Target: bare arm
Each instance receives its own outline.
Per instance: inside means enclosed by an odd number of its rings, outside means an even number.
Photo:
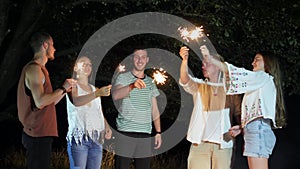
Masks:
[[[182,46],[179,53],[182,58],[182,63],[180,69],[180,79],[183,84],[186,84],[190,79],[188,75],[188,58],[189,52],[188,54],[189,49],[188,48],[184,46],[183,48]]]
[[[218,68],[226,74],[228,73],[228,69],[226,64],[217,59],[216,59],[212,56],[211,56],[209,51],[207,47],[204,45],[200,47],[201,52],[205,60],[209,63],[211,63],[218,67]]]
[[[241,124],[241,108],[242,98],[242,94],[237,94],[239,95],[234,95],[230,96],[233,97],[233,103],[234,101],[233,105],[235,108],[234,107],[234,112],[233,114],[235,118],[236,123],[239,125]]]
[[[113,99],[114,100],[118,100],[124,98],[128,96],[130,92],[133,88],[130,86],[131,84],[127,86],[118,85],[114,87],[112,95]]]
[[[110,94],[111,89],[111,85],[109,85],[99,88],[97,88],[95,92],[92,92],[86,95],[78,96],[78,91],[77,87],[74,87],[72,91],[72,100],[74,105],[77,106],[81,106],[86,104],[90,102],[94,99],[101,96],[109,96]]]
[[[112,131],[110,127],[110,126],[105,118],[104,117],[105,127],[105,139],[111,139],[112,135]]]
[[[26,86],[31,90],[33,98],[34,101],[36,106],[40,109],[44,107],[53,103],[57,103],[62,97],[64,94],[62,89],[57,89],[51,93],[45,93],[44,91],[43,82],[45,78],[45,77],[39,65],[31,64],[33,65],[29,65],[26,70],[25,79]],[[66,81],[64,85],[64,86],[67,90],[71,88],[71,84],[66,84]]]
[[[54,104],[56,105],[65,95],[67,93],[65,93],[61,95],[60,98],[57,99]]]
[[[114,88],[112,95],[113,99],[116,100],[117,100],[127,97],[131,91],[132,90],[135,88],[141,89],[146,87],[146,85],[143,80],[139,79],[138,78],[135,82],[130,84],[126,86],[118,85]]]
[[[241,122],[241,109],[242,95],[238,94],[240,95],[230,95],[231,99],[229,100],[231,100],[230,104],[231,104],[229,108],[230,108],[230,113],[233,119],[231,120],[235,123],[231,124],[234,125],[229,130],[229,134],[233,137],[235,137],[240,134],[242,130],[241,130],[240,126]]]
[[[152,116],[154,124],[154,125],[156,132],[161,132],[160,114],[158,107],[156,98],[154,96],[152,99]],[[160,148],[160,147],[162,143],[161,134],[156,133],[158,134],[155,135],[155,147],[153,148],[157,149]]]

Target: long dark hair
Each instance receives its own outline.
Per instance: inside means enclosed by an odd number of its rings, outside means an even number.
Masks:
[[[286,126],[286,111],[283,93],[281,77],[280,65],[279,64],[278,57],[275,56],[275,54],[268,52],[264,51],[257,52],[257,54],[259,54],[263,56],[264,63],[265,67],[265,71],[274,77],[274,81],[276,88],[277,92],[276,99],[276,118],[275,116],[276,123],[276,127],[280,128]]]

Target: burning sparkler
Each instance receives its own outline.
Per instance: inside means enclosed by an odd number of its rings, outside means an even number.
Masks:
[[[86,63],[82,62],[78,62],[77,64],[76,62],[77,71],[76,78],[79,78],[80,75],[85,74],[84,69],[84,68],[86,65]]]
[[[125,71],[126,71],[125,66],[126,65],[119,64],[116,71],[116,74],[113,76],[112,83],[114,83],[119,74]]]
[[[125,70],[125,65],[119,64],[118,69],[118,73],[124,72],[126,69]]]
[[[202,42],[204,42],[208,41],[210,43],[209,39],[205,37],[203,26],[199,26],[201,27],[196,27],[194,30],[188,31],[189,30],[185,27],[179,27],[178,30],[180,32],[180,36],[185,40],[188,42],[190,41],[188,40],[196,40],[197,44],[201,46],[199,42],[198,39],[198,38],[202,40]],[[213,95],[216,96],[217,96],[218,89],[217,87],[214,91]],[[220,83],[221,79],[221,73],[219,73],[219,75],[217,83]],[[203,51],[201,49],[202,56],[203,55]],[[208,48],[207,51],[208,53]],[[207,36],[209,36],[208,34]],[[200,46],[200,50],[201,48]]]
[[[165,71],[161,68],[160,68],[154,72],[153,75],[153,79],[154,77],[153,83],[155,80],[156,84],[163,84],[161,85],[165,84],[166,78],[167,78],[169,77],[164,74],[166,71]]]
[[[194,30],[188,31],[189,30],[185,27],[179,27],[178,30],[180,32],[180,36],[185,40],[188,42],[189,42],[189,39],[194,40],[198,40],[198,38],[200,38],[204,37],[204,31],[203,26],[199,26],[201,27],[196,27]]]
[[[81,72],[82,71],[83,71],[84,62],[78,62],[77,65],[77,70]]]

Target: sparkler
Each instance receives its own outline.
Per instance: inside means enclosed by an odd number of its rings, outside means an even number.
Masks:
[[[161,68],[160,68],[154,72],[153,75],[153,79],[154,77],[153,82],[155,81],[157,85],[158,84],[163,84],[161,85],[165,84],[166,78],[167,78],[169,77],[164,74],[166,71],[165,71]]]
[[[185,40],[188,42],[189,42],[189,39],[193,40],[197,40],[198,42],[198,38],[201,38],[205,36],[204,33],[204,31],[203,26],[199,26],[201,27],[196,27],[194,30],[188,31],[189,30],[185,27],[179,27],[178,30],[180,32],[180,36]]]
[[[119,64],[118,69],[118,73],[124,72],[126,69],[125,70],[125,65]]]
[[[126,71],[125,66],[126,65],[119,64],[117,68],[116,74],[113,76],[112,83],[114,83],[119,74],[125,71]]]
[[[179,27],[178,30],[180,32],[180,36],[185,40],[188,42],[190,41],[188,40],[196,40],[197,44],[200,45],[198,39],[202,38],[203,43],[204,42],[209,41],[206,37],[204,33],[204,31],[203,26],[199,26],[201,27],[197,27],[193,30],[189,31],[188,30],[186,27]],[[218,92],[218,86],[215,90],[214,88],[213,95],[216,96],[217,96]],[[217,83],[220,83],[221,79],[221,71],[219,74]],[[201,52],[203,56],[203,51],[201,51]],[[209,54],[208,48],[207,51]],[[209,36],[208,34],[207,36]]]
[[[84,66],[84,62],[79,62],[76,64],[77,68],[77,73],[76,78],[79,78],[80,74],[83,72]]]
[[[83,68],[84,62],[78,62],[77,65],[77,70],[79,71],[83,71]]]

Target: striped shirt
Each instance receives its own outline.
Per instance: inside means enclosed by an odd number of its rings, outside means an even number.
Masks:
[[[118,116],[116,120],[118,130],[128,132],[151,133],[152,129],[152,97],[155,97],[159,95],[159,92],[155,84],[153,83],[151,78],[145,75],[144,81],[146,85],[146,88],[140,89],[135,88],[130,92],[128,96],[122,99],[122,103],[120,107]],[[136,77],[130,72],[125,73],[121,74],[117,77],[115,85],[127,86],[135,81]]]

